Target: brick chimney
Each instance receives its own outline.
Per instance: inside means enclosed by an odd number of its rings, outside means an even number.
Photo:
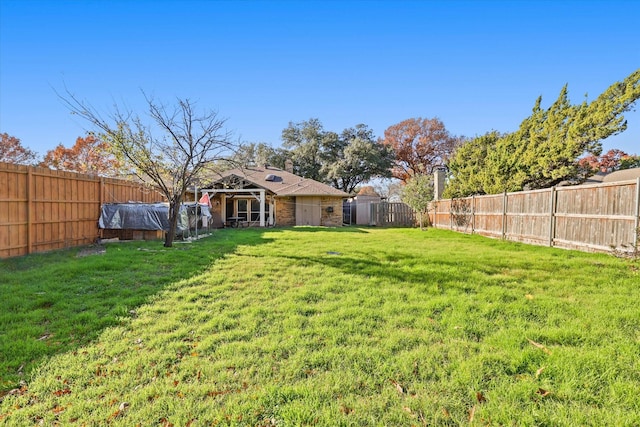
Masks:
[[[446,169],[442,167],[437,167],[434,172],[434,200],[440,200],[444,191],[446,175]]]
[[[288,173],[293,173],[293,163],[291,159],[287,159],[285,162],[285,171],[290,172]]]

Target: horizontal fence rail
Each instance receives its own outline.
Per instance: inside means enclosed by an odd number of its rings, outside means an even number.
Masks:
[[[429,212],[431,222],[434,227],[514,241],[588,251],[610,251],[637,252],[640,229],[640,178],[633,181],[565,187],[555,187],[547,189],[452,199],[445,199],[432,202]]]
[[[17,165],[0,162],[0,258],[19,256],[31,253],[84,245],[94,243],[99,236],[98,222],[101,204],[132,201],[139,202],[156,202],[164,199],[159,193],[150,188],[130,181],[91,176],[36,167]]]

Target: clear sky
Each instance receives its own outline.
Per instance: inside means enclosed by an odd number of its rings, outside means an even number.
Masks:
[[[141,90],[169,104],[177,98],[189,98],[204,110],[218,110],[237,140],[281,145],[281,132],[289,123],[318,118],[328,130],[337,132],[363,122],[380,137],[389,126],[411,117],[439,117],[453,135],[477,136],[493,129],[503,132],[514,131],[529,114],[537,96],[543,96],[543,107],[548,107],[567,83],[572,103],[581,103],[586,94],[591,101],[611,85],[640,68],[640,1],[291,1],[49,0],[0,0],[0,131],[19,138],[24,145],[42,154],[60,143],[68,147],[85,134],[88,125],[64,107],[57,96],[65,87],[100,111],[109,112],[114,103],[145,113]],[[635,112],[627,113],[628,131],[603,142],[605,149],[616,148],[640,155],[640,104]]]

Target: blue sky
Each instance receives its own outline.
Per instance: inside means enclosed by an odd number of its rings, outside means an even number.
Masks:
[[[237,140],[281,145],[280,134],[289,123],[318,118],[327,130],[339,131],[360,123],[368,125],[380,137],[389,126],[411,117],[439,117],[453,135],[477,136],[493,129],[503,132],[514,131],[530,112],[536,98],[542,95],[544,108],[554,101],[566,82],[573,104],[594,99],[609,86],[640,68],[640,1],[324,1],[105,1],[68,1],[0,0],[0,131],[20,138],[25,145],[41,154],[61,143],[70,147],[78,136],[84,135],[88,125],[64,107],[55,93],[66,88],[101,111],[110,112],[114,103],[145,113],[141,90],[169,104],[177,98],[190,98],[203,110],[217,110]],[[629,130],[603,142],[603,146],[640,154],[640,106],[626,115]]]

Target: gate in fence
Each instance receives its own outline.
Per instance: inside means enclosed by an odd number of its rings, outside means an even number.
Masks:
[[[408,205],[401,203],[379,202],[381,203],[370,203],[370,224],[378,226],[411,226],[415,225],[415,213]]]

